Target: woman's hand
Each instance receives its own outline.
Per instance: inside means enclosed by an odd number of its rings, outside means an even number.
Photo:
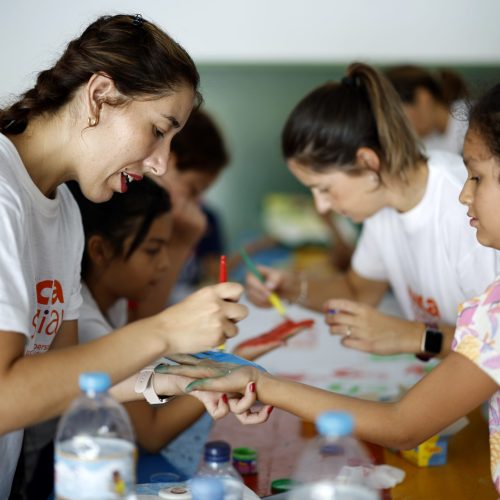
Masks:
[[[357,349],[362,351],[385,355],[404,353],[419,353],[423,329],[422,323],[409,321],[384,314],[374,307],[356,302],[340,299],[331,299],[325,303],[325,321],[329,325],[331,334],[342,336],[342,344],[347,347]]]
[[[180,353],[199,352],[210,349],[223,343],[229,338],[234,337],[238,331],[236,323],[246,317],[248,313],[248,308],[241,304],[237,303],[243,292],[243,288],[240,284],[227,282],[202,288],[182,301],[168,308],[157,316],[162,321],[162,330],[168,333],[168,353]]]
[[[257,266],[257,268],[264,278],[264,282],[261,282],[257,277],[249,272],[246,277],[246,292],[249,300],[259,307],[270,307],[269,296],[273,291],[281,297],[291,300],[295,299],[299,295],[300,287],[300,280],[292,273],[263,266]]]

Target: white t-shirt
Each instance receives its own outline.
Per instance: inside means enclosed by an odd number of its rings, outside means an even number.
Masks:
[[[423,138],[422,143],[427,151],[436,150],[440,150],[458,154],[462,154],[463,148],[464,138],[468,127],[467,112],[465,105],[462,101],[458,101],[451,107],[447,127],[444,133],[440,133],[434,132]]]
[[[11,331],[18,332],[26,337],[25,355],[44,352],[48,350],[63,321],[77,319],[81,302],[80,287],[80,267],[84,238],[79,208],[65,185],[58,186],[55,199],[46,198],[33,182],[15,148],[7,137],[0,133],[0,331]],[[22,442],[22,430],[0,436],[0,498],[8,498]]]
[[[498,252],[480,245],[476,239],[476,230],[468,225],[467,208],[459,203],[458,198],[466,177],[466,169],[460,156],[442,152],[432,152],[429,159],[429,175],[425,194],[419,204],[408,212],[400,213],[390,208],[384,208],[365,221],[352,261],[353,269],[361,276],[369,279],[389,282],[405,317],[419,321],[436,322],[440,321],[453,325],[456,321],[458,305],[467,299],[477,295],[494,280],[499,271]]]
[[[80,311],[80,315],[78,323],[79,343],[85,343],[97,339],[108,334],[112,331],[123,326],[127,323],[127,299],[118,299],[108,311],[106,317],[102,314],[90,291],[84,282],[82,282],[82,294],[83,302]]]

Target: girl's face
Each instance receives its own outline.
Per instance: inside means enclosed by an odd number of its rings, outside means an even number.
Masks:
[[[210,188],[217,178],[218,174],[211,171],[204,171],[202,167],[200,169],[192,168],[185,170],[178,170],[177,165],[176,154],[171,154],[169,160],[166,174],[157,177],[158,182],[174,196],[178,195],[183,198],[187,198],[199,203],[204,192]]]
[[[82,133],[83,153],[78,162],[76,177],[85,196],[96,203],[108,200],[114,192],[122,193],[126,191],[128,182],[139,180],[148,172],[158,175],[165,173],[170,150],[170,144],[173,137],[182,127],[188,118],[194,102],[194,90],[188,86],[183,86],[170,95],[153,100],[134,100],[123,106],[112,106],[103,104],[100,111],[99,122],[96,126],[87,128]]]
[[[500,249],[500,225],[498,221],[498,215],[500,211],[500,162],[498,158],[494,157],[478,133],[474,129],[469,129],[465,137],[463,155],[464,161],[469,175],[460,195],[460,202],[467,206],[470,219],[470,225],[476,229],[476,236],[481,245]]]
[[[349,218],[355,222],[361,222],[375,213],[385,205],[382,198],[381,190],[377,188],[379,184],[379,180],[375,172],[366,169],[359,175],[350,175],[340,170],[332,169],[323,173],[319,173],[293,159],[289,159],[287,163],[289,169],[296,178],[304,185],[310,189],[313,195],[317,211],[322,214],[332,211]]]
[[[112,258],[103,276],[103,283],[116,298],[126,298],[132,300],[142,300],[163,277],[169,266],[168,248],[172,227],[171,213],[165,213],[153,221],[145,238],[128,259],[124,258],[133,242],[134,237],[132,236],[125,240],[123,255]]]

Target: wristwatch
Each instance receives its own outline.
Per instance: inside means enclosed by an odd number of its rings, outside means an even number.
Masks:
[[[169,401],[173,396],[159,396],[156,392],[154,386],[154,381],[155,367],[159,364],[158,364],[148,366],[142,369],[139,374],[135,384],[135,392],[140,394],[141,392],[145,398],[150,404],[155,405],[163,404]]]
[[[415,355],[417,358],[423,361],[427,361],[437,355],[441,353],[442,349],[443,339],[443,333],[439,330],[439,326],[435,323],[425,323],[425,329],[421,344],[421,353]]]

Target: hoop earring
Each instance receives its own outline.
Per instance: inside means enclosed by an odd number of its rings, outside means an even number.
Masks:
[[[99,122],[98,118],[97,117],[93,117],[89,116],[88,119],[88,126],[91,127],[95,127]]]

